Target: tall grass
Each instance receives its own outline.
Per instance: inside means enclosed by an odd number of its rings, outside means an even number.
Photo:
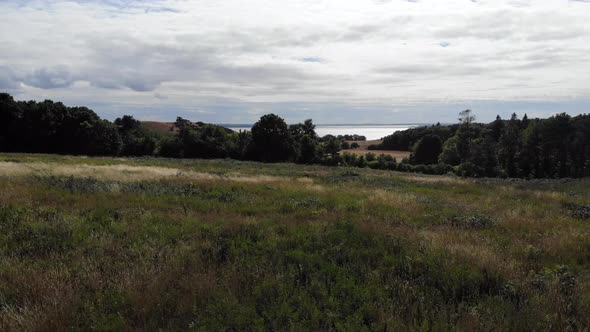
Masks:
[[[0,155],[0,163],[10,163],[17,171],[0,173],[0,265],[0,330],[276,330],[584,330],[590,328],[590,224],[583,213],[590,200],[588,180],[515,182],[495,180],[469,180],[357,169],[258,164],[227,161],[85,158],[24,155]],[[101,172],[80,172],[91,165],[100,167]]]

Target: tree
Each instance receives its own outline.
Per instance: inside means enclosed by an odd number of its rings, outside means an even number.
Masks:
[[[259,158],[263,161],[268,162],[275,162],[288,160],[291,150],[291,139],[289,130],[284,120],[280,117],[274,114],[268,114],[261,117],[259,121],[255,123],[251,130],[253,142]]]
[[[152,155],[156,147],[157,139],[143,128],[141,122],[128,115],[124,115],[122,118],[118,118],[113,122],[117,127],[123,143],[121,150],[121,155],[130,156],[139,156]]]
[[[460,112],[459,120],[462,125],[470,126],[475,120],[475,117],[470,109],[466,109],[466,110]]]
[[[521,127],[522,129],[526,129],[528,127],[529,121],[528,116],[525,112],[525,114],[522,119],[521,123]]]
[[[544,120],[541,127],[541,136],[543,140],[541,148],[543,155],[543,165],[544,171],[547,176],[564,177],[568,175],[567,165],[570,152],[572,138],[574,135],[574,129],[571,122],[571,117],[565,113],[561,113]]]
[[[298,162],[308,164],[314,163],[317,159],[318,149],[318,145],[316,140],[309,135],[305,135],[301,140],[300,145],[300,150],[298,158]]]
[[[472,132],[472,124],[475,120],[475,117],[470,109],[468,109],[461,112],[459,117],[460,125],[459,129],[457,132],[457,140],[456,145],[460,160],[463,162],[468,160],[470,155],[470,148],[471,140],[474,136]]]
[[[323,143],[323,150],[325,154],[333,159],[337,156],[339,151],[341,150],[341,144],[340,144],[338,139],[333,137],[330,138]]]
[[[504,128],[504,122],[498,114],[496,118],[490,125],[490,135],[494,142],[498,142],[500,138],[502,135]]]
[[[0,151],[18,151],[18,142],[19,126],[22,122],[21,119],[23,115],[23,111],[9,94],[4,93],[0,93]]]
[[[442,151],[442,142],[439,136],[433,135],[426,135],[417,143],[414,154],[414,162],[417,164],[434,164],[438,163],[438,158]]]
[[[457,145],[458,137],[454,136],[445,141],[443,147],[442,152],[439,157],[439,161],[445,164],[456,166],[461,163],[461,159],[458,150]]]
[[[206,124],[193,131],[193,135],[191,138],[191,149],[186,152],[188,157],[201,158],[224,158],[228,156],[228,148],[229,138],[225,128],[216,125]]]
[[[135,130],[139,129],[141,125],[140,121],[136,120],[133,116],[127,115],[125,115],[121,118],[117,118],[114,122],[118,127],[120,132],[124,133],[128,133]]]
[[[87,143],[83,152],[84,154],[105,156],[118,154],[122,145],[121,139],[115,125],[106,120],[100,120],[94,123],[85,122],[81,125],[86,129],[86,139]]]
[[[498,160],[500,165],[509,177],[517,177],[519,174],[518,160],[519,161],[521,151],[522,139],[520,128],[520,122],[515,113],[513,113],[509,122],[498,144]]]
[[[315,126],[310,118],[301,123],[295,124],[289,126],[291,148],[290,149],[294,156],[296,161],[302,163],[310,163],[317,160],[318,144],[318,137],[315,131]]]
[[[239,132],[235,132],[230,135],[229,151],[229,155],[231,158],[241,160],[250,158],[249,153],[249,148],[252,147],[252,136],[250,131],[240,130]]]

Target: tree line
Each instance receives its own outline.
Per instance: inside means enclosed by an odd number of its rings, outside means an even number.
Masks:
[[[459,124],[426,126],[395,133],[383,139],[382,143],[370,148],[377,149],[412,150],[412,156],[404,162],[415,166],[428,167],[434,165],[447,165],[452,167],[452,171],[460,175],[474,177],[546,178],[576,178],[590,176],[590,115],[584,114],[573,117],[565,113],[558,114],[545,119],[529,119],[526,114],[520,119],[514,112],[508,121],[497,116],[495,121],[487,124],[476,123],[472,110],[466,110],[460,113]]]
[[[222,126],[191,121],[178,117],[174,124],[170,135],[160,134],[148,129],[139,121],[128,115],[118,118],[113,122],[100,118],[94,111],[85,107],[67,107],[63,103],[46,100],[42,102],[30,101],[16,101],[8,94],[0,92],[0,151],[9,152],[48,153],[99,156],[156,156],[176,158],[228,158],[269,162],[279,162],[288,161],[302,163],[318,163],[337,164],[340,150],[352,147],[346,140],[359,141],[366,137],[355,135],[318,137],[312,120],[307,120],[302,123],[289,125],[277,115],[269,114],[262,116],[250,131],[235,132]]]
[[[424,126],[397,132],[384,138],[380,144],[368,147],[374,150],[395,150],[412,151],[411,157],[400,162],[390,156],[370,154],[359,156],[342,151],[358,147],[357,141],[366,140],[363,136],[354,135],[318,137],[312,120],[290,125],[274,113],[262,116],[249,131],[236,132],[221,126],[177,118],[169,135],[156,133],[131,116],[126,115],[111,122],[101,118],[91,109],[84,107],[68,107],[59,102],[16,101],[7,93],[0,93],[0,152],[17,152],[115,156],[155,156],[175,158],[227,158],[268,162],[292,162],[308,164],[340,165],[436,174],[455,173],[462,176],[483,177],[556,178],[590,176],[590,115],[570,116],[564,113],[545,119],[528,119],[526,113],[521,120],[514,113],[509,121],[498,118],[489,124],[476,123],[471,110],[460,112],[459,124]]]

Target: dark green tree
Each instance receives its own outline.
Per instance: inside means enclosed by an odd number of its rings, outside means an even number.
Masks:
[[[272,162],[286,161],[289,157],[292,151],[291,138],[288,126],[282,118],[274,114],[268,114],[261,117],[259,121],[255,123],[251,130],[253,142],[258,157],[261,161]]]
[[[504,122],[498,114],[496,118],[490,125],[490,131],[489,133],[494,142],[498,142],[499,141],[504,129]]]
[[[521,128],[524,130],[528,127],[529,123],[528,114],[527,116],[526,112],[522,119],[521,124]]]
[[[316,162],[318,158],[318,145],[317,140],[308,135],[304,135],[300,143],[300,150],[298,158],[298,162],[303,163],[310,164]]]
[[[460,160],[463,162],[468,160],[470,155],[470,147],[471,141],[474,136],[473,134],[472,125],[475,120],[475,117],[470,109],[468,109],[461,112],[459,118],[460,124],[459,128],[457,132],[457,140],[456,145]]]
[[[457,146],[457,142],[458,140],[457,136],[453,136],[446,141],[443,145],[442,152],[439,157],[439,161],[445,164],[456,166],[460,164],[461,160]]]
[[[141,122],[133,118],[133,116],[126,115],[121,118],[117,118],[114,122],[118,129],[122,140],[122,144],[121,155],[130,156],[139,156],[152,155],[156,147],[157,141],[156,137],[143,128]]]
[[[507,176],[511,177],[515,177],[519,176],[519,170],[518,163],[520,156],[522,141],[520,126],[520,122],[515,114],[513,114],[504,131],[498,144],[498,161],[501,167],[506,173]]]
[[[441,139],[436,135],[432,135],[430,134],[423,137],[417,144],[415,148],[414,156],[414,160],[415,164],[434,164],[438,163],[438,158],[442,151],[442,143]]]

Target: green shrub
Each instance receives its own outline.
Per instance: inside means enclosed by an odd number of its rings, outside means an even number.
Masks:
[[[569,203],[565,205],[566,209],[568,209],[570,213],[574,218],[586,220],[586,219],[590,219],[590,205],[582,205],[573,203]]]

